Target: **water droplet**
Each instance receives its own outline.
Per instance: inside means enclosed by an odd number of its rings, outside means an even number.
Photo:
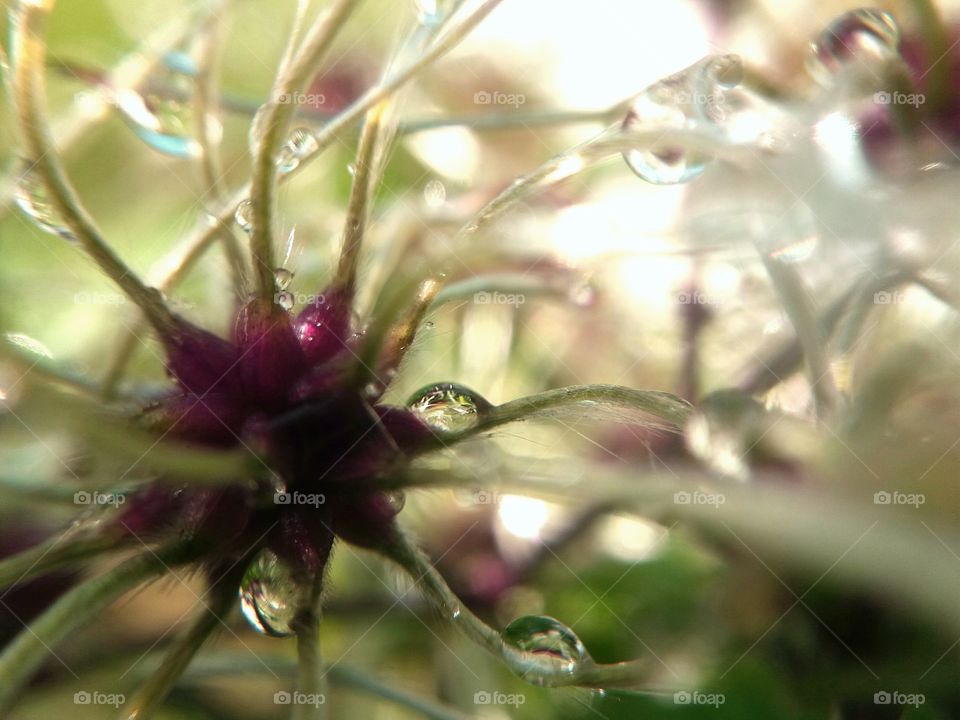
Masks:
[[[187,76],[195,76],[198,71],[197,65],[194,59],[189,53],[182,50],[173,50],[168,52],[164,55],[163,62],[165,67],[174,72]]]
[[[18,208],[39,228],[68,241],[75,242],[76,238],[70,230],[66,227],[48,199],[45,188],[34,170],[30,169],[30,164],[24,161],[21,167],[15,191],[15,202]]]
[[[416,0],[416,5],[418,20],[422,25],[432,28],[438,27],[442,22],[446,15],[446,7],[449,3],[442,0]]]
[[[252,225],[252,204],[250,200],[243,200],[237,207],[235,214],[235,220],[240,227],[246,232],[250,232]]]
[[[289,636],[295,633],[291,626],[298,609],[306,598],[306,589],[296,580],[288,567],[271,551],[263,551],[251,564],[243,578],[239,592],[241,601],[241,609],[250,626],[262,634],[277,637]]]
[[[386,496],[389,503],[396,513],[401,512],[405,506],[406,502],[406,496],[404,492],[399,491],[388,492]]]
[[[149,88],[139,91],[132,89],[121,89],[116,96],[116,106],[127,123],[141,140],[154,149],[165,154],[182,158],[196,157],[200,151],[200,145],[193,136],[194,127],[191,98],[196,70],[195,64],[188,54],[181,51],[167,53],[165,61],[159,68],[159,77],[152,78]]]
[[[433,321],[426,321],[423,326],[427,329],[434,329],[435,327],[435,322]]]
[[[433,208],[437,208],[443,205],[446,200],[446,189],[443,183],[436,179],[432,179],[426,185],[423,192],[425,202],[428,207]]]
[[[585,282],[572,288],[569,294],[570,301],[578,307],[585,308],[591,307],[596,301],[597,293],[595,286],[589,282]]]
[[[738,86],[742,78],[742,61],[735,54],[708,57],[680,72],[665,78],[648,87],[633,100],[622,125],[624,132],[658,129],[671,130],[689,129],[709,123],[718,123],[726,120],[729,110],[725,104],[726,92]],[[622,154],[629,167],[641,178],[655,184],[671,184],[688,182],[702,173],[710,157],[702,152],[669,143],[663,145],[627,151]]]
[[[503,631],[504,657],[513,668],[529,681],[535,684],[543,684],[552,675],[571,675],[576,673],[582,663],[590,659],[588,652],[574,631],[554,618],[547,616],[523,616],[510,623]]]
[[[274,274],[275,282],[278,289],[283,290],[287,290],[294,276],[294,273],[286,268],[281,267],[274,270]]]
[[[720,476],[743,482],[750,479],[749,451],[763,435],[764,410],[752,397],[736,390],[719,390],[705,397],[697,411],[687,421],[684,432],[687,447],[691,453]]]
[[[354,176],[356,172],[356,165],[353,163],[349,163],[347,166],[347,170],[350,175]]]
[[[435,430],[443,432],[462,432],[475,426],[479,422],[480,414],[491,406],[483,397],[468,388],[452,383],[441,383],[427,386],[412,395],[407,404],[411,411],[426,424]]]
[[[830,23],[811,44],[807,62],[808,71],[818,81],[829,83],[840,71],[856,62],[869,66],[878,62],[884,63],[896,55],[900,37],[900,32],[896,22],[890,14],[875,8],[860,8],[843,14]]]
[[[292,172],[300,165],[301,161],[315,152],[319,146],[313,132],[307,128],[300,127],[292,130],[287,141],[280,149],[278,153],[276,163],[279,172],[284,173]]]

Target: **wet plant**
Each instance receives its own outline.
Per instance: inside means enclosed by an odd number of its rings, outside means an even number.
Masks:
[[[256,662],[293,680],[279,701],[297,718],[325,716],[328,681],[369,692],[431,717],[462,717],[453,705],[414,697],[323,658],[324,607],[337,598],[328,574],[337,547],[358,548],[402,570],[439,619],[525,683],[543,688],[572,687],[585,711],[610,718],[669,703],[743,707],[723,680],[753,648],[736,657],[752,622],[743,614],[715,634],[692,618],[711,607],[710,591],[698,585],[683,615],[719,656],[736,658],[724,672],[690,636],[672,645],[670,655],[595,652],[565,620],[543,611],[503,615],[502,597],[528,580],[542,559],[510,562],[481,544],[487,574],[461,593],[441,570],[445,557],[458,574],[457,539],[431,557],[404,516],[406,495],[444,488],[529,495],[582,509],[546,548],[550,559],[604,518],[690,533],[658,582],[702,580],[704,566],[723,565],[735,578],[724,590],[735,598],[737,572],[754,581],[744,562],[752,557],[831,633],[870,673],[842,675],[834,692],[809,658],[827,646],[804,626],[775,637],[815,691],[810,711],[857,718],[874,692],[957,707],[936,662],[917,679],[887,668],[890,654],[867,629],[846,644],[821,617],[824,605],[875,612],[878,624],[894,625],[900,613],[927,651],[932,628],[960,629],[955,581],[916,561],[953,545],[958,533],[943,500],[930,503],[922,520],[898,513],[945,492],[930,475],[955,447],[932,431],[920,433],[932,450],[888,459],[892,477],[861,458],[885,455],[884,438],[921,412],[902,399],[925,392],[908,359],[919,354],[943,376],[955,371],[952,360],[916,343],[854,357],[858,343],[877,342],[864,327],[873,307],[903,288],[922,288],[951,309],[955,299],[933,269],[952,248],[930,240],[925,260],[904,259],[897,241],[907,234],[941,237],[943,224],[922,209],[940,210],[955,169],[943,166],[931,191],[923,152],[898,159],[949,116],[949,102],[937,103],[930,115],[883,100],[909,91],[919,73],[901,55],[900,26],[882,10],[862,9],[840,16],[814,40],[807,64],[820,89],[806,97],[773,92],[736,54],[714,54],[601,112],[487,118],[475,125],[604,122],[603,131],[524,174],[437,235],[390,239],[385,274],[364,271],[391,153],[404,134],[461,120],[403,118],[403,93],[502,3],[423,2],[377,81],[330,114],[305,109],[341,35],[360,14],[360,0],[300,3],[268,98],[248,109],[250,177],[231,188],[218,151],[221,113],[230,103],[217,84],[229,2],[204,3],[163,31],[161,40],[115,71],[86,71],[102,102],[152,151],[198,165],[208,189],[208,207],[157,278],[143,279],[110,241],[68,176],[47,105],[46,79],[55,66],[45,35],[55,2],[22,0],[10,9],[11,44],[2,62],[18,135],[14,204],[35,227],[81,251],[137,312],[98,381],[55,364],[42,345],[10,326],[2,350],[4,421],[27,429],[54,421],[89,453],[91,469],[70,469],[76,491],[94,506],[48,537],[0,558],[0,588],[43,595],[41,610],[0,651],[0,712],[12,712],[62,643],[130,593],[164,577],[200,576],[194,617],[145,664],[150,670],[118,705],[121,718],[148,718],[192,679],[260,671],[212,651],[211,636],[232,628],[234,608],[259,635],[296,642],[296,662],[280,655]],[[724,247],[747,248],[791,331],[771,348],[751,347],[748,371],[738,386],[725,377],[714,392],[700,394],[702,334],[712,323],[694,274],[676,315],[684,324],[681,393],[616,384],[567,384],[495,404],[468,386],[440,376],[405,398],[396,396],[412,352],[439,312],[458,303],[521,305],[544,298],[599,314],[588,273],[546,251],[483,244],[501,221],[550,188],[614,158],[649,186],[688,185],[687,214],[716,227],[691,229],[695,245],[707,234]],[[346,138],[351,142],[350,182],[334,261],[308,296],[294,291],[296,232],[284,230],[281,189]],[[178,284],[214,248],[222,253],[232,289],[224,332],[206,327],[174,304]],[[592,420],[591,444],[607,455],[524,456],[502,441],[514,424],[576,425]],[[136,346],[150,336],[168,376],[161,386],[126,382]],[[849,275],[824,309],[814,298],[827,281],[805,262],[819,252]],[[840,215],[881,213],[886,213],[869,245]],[[63,499],[63,486],[5,482],[6,490]],[[800,594],[779,573],[780,564],[813,582]],[[837,566],[836,599],[813,590]],[[741,597],[770,609],[754,590],[771,585],[767,577],[744,588]],[[838,377],[837,362],[858,360],[854,381]],[[594,358],[574,353],[557,375]],[[884,689],[876,662],[901,684]],[[702,248],[683,247],[696,267]],[[883,136],[867,146],[864,125]]]

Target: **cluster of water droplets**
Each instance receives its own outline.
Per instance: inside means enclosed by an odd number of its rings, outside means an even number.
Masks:
[[[533,684],[548,685],[555,679],[563,679],[575,675],[592,660],[583,643],[572,629],[552,617],[531,615],[515,619],[502,632],[503,646],[502,655],[513,670]]]
[[[270,551],[265,550],[261,552],[248,568],[242,580],[239,592],[242,613],[253,629],[262,634],[275,637],[285,637],[295,634],[293,624],[297,613],[307,599],[308,588],[296,578],[288,566]]]
[[[116,96],[116,105],[124,119],[138,137],[153,149],[170,156],[183,158],[198,156],[201,147],[196,139],[192,100],[198,71],[196,63],[188,50],[181,49],[167,53],[154,74],[141,89],[121,89]]]
[[[452,383],[440,383],[427,386],[414,393],[407,402],[407,406],[413,414],[431,428],[437,431],[449,433],[463,432],[477,426],[483,413],[491,407],[490,403],[479,394],[463,386]]]

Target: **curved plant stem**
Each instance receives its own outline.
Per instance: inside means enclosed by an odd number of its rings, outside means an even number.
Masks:
[[[211,603],[207,604],[201,600],[199,614],[184,633],[174,643],[163,659],[159,667],[135,693],[125,705],[120,715],[121,720],[146,720],[152,716],[206,641],[224,622],[224,618],[237,601],[237,573],[229,573],[213,587]]]
[[[578,417],[589,417],[592,413],[607,417],[612,413],[622,416],[624,412],[630,413],[639,412],[651,415],[679,428],[683,426],[692,409],[691,404],[671,393],[652,390],[639,390],[623,386],[607,385],[585,385],[564,387],[513,400],[500,405],[479,409],[477,423],[469,429],[455,433],[437,434],[437,445],[445,447],[508,423],[543,417],[554,417],[575,410]]]
[[[507,211],[532,194],[583,171],[622,152],[652,146],[663,142],[668,135],[679,146],[715,154],[723,150],[722,145],[714,135],[701,131],[687,130],[666,131],[662,129],[625,132],[619,123],[615,123],[593,138],[554,157],[529,173],[518,178],[503,191],[489,202],[458,230],[450,244],[457,245],[478,232],[480,228],[503,215]]]
[[[751,368],[738,384],[738,388],[751,395],[765,393],[793,374],[803,364],[803,352],[799,339],[795,337],[768,354],[764,354],[758,366]],[[871,276],[856,283],[827,306],[820,316],[817,322],[821,336],[827,340],[834,338],[838,326],[859,298],[871,297],[874,293],[892,289],[909,278],[904,272],[898,272],[889,276],[878,278]],[[840,352],[847,350],[846,342],[839,342]]]
[[[468,716],[453,708],[388,685],[359,670],[338,663],[324,667],[324,672],[332,684],[347,689],[353,689],[409,709],[431,720],[467,720]],[[197,658],[184,674],[183,681],[201,681],[210,677],[216,678],[226,676],[235,677],[241,674],[262,674],[268,670],[283,675],[294,675],[297,665],[285,657],[240,657],[222,654],[209,654]]]
[[[168,336],[176,329],[176,320],[156,290],[148,287],[127,267],[104,240],[67,178],[56,149],[47,119],[45,104],[44,68],[45,48],[43,29],[47,15],[53,4],[52,0],[41,4],[32,2],[21,3],[14,16],[13,27],[14,84],[17,115],[24,145],[33,166],[30,171],[37,174],[56,213],[98,267],[119,286],[141,310],[158,333]]]
[[[87,528],[71,528],[19,553],[0,560],[0,589],[26,582],[41,574],[67,567],[74,569],[77,565],[107,552],[122,549],[117,537]]]
[[[366,115],[354,163],[353,181],[343,236],[343,240],[335,282],[336,288],[344,293],[344,301],[352,305],[356,289],[356,279],[361,247],[367,223],[369,201],[372,191],[372,181],[381,127],[381,115],[385,108],[382,104],[370,110]]]
[[[293,100],[296,93],[303,91],[312,80],[334,39],[359,0],[334,0],[313,25],[300,47],[282,70],[274,86],[272,95],[254,120],[254,129],[258,136],[250,190],[251,216],[250,243],[254,275],[257,281],[257,294],[264,304],[271,304],[275,290],[272,223],[274,206],[276,202],[277,172],[275,156],[287,133],[288,127],[297,107]]]
[[[202,43],[197,72],[194,82],[193,102],[201,172],[205,186],[218,204],[226,199],[227,191],[223,182],[223,174],[218,141],[218,118],[220,110],[220,100],[218,92],[225,20],[221,13],[210,18],[202,35]],[[246,271],[239,244],[229,223],[220,223],[220,238],[231,272],[234,288],[239,297],[243,297]]]
[[[298,613],[293,625],[297,638],[298,661],[297,668],[297,691],[313,700],[312,704],[308,702],[295,704],[291,716],[291,720],[323,720],[327,717],[325,672],[323,668],[319,636],[320,624],[320,602],[323,576],[321,571],[314,579],[308,603]]]
[[[110,570],[75,587],[62,596],[13,640],[0,655],[0,715],[5,715],[19,696],[20,692],[54,648],[68,636],[93,618],[126,592],[162,574],[172,565],[188,561],[192,555],[185,545],[176,545],[155,552],[147,551],[131,558]]]
[[[806,362],[809,384],[818,418],[823,422],[830,416],[837,403],[837,392],[830,366],[826,341],[817,322],[815,309],[810,295],[796,270],[788,265],[761,252],[762,259],[783,307],[793,325]]]
[[[318,155],[333,143],[338,134],[358,121],[365,113],[412,79],[423,69],[449,52],[503,0],[485,0],[481,5],[445,35],[439,39],[420,57],[392,75],[386,80],[368,91],[327,123],[315,137],[317,145],[314,151],[301,159],[300,165],[279,179],[285,183],[303,169],[313,157]],[[252,186],[248,184],[234,193],[225,204],[217,216],[218,222],[231,223],[237,207],[252,194]],[[208,240],[207,236],[217,233],[215,227],[207,225],[186,241],[185,247],[203,246]],[[269,282],[273,283],[273,269],[269,267],[270,275]],[[259,269],[265,273],[269,269],[265,266]]]
[[[639,660],[613,664],[598,664],[591,661],[584,662],[573,672],[557,671],[544,665],[540,656],[513,648],[505,643],[499,632],[489,626],[462,604],[426,555],[403,533],[398,531],[392,543],[380,550],[405,570],[423,590],[424,594],[438,609],[445,620],[453,624],[468,638],[504,661],[514,673],[535,684],[546,686],[578,685],[592,687],[633,687],[644,684],[650,673],[649,665]]]

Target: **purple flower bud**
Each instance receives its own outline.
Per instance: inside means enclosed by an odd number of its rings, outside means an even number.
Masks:
[[[239,373],[242,380],[244,398],[247,404],[262,409],[276,409],[283,405],[289,390],[306,369],[306,360],[291,324],[289,315],[277,306],[265,306],[253,300],[242,308],[235,323],[234,336],[239,354]]]

